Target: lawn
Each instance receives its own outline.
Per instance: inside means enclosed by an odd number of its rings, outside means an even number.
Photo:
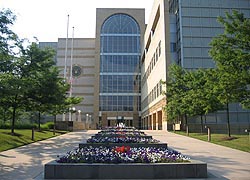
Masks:
[[[15,131],[15,135],[13,136],[10,134],[11,130],[9,129],[0,129],[0,152],[3,151],[14,148],[24,145],[32,143],[38,141],[46,139],[60,135],[67,132],[61,132],[57,131],[55,135],[53,135],[53,131],[40,131],[42,132],[36,131],[34,133],[34,141],[31,139],[32,135],[32,130],[28,129],[16,129]]]
[[[242,150],[240,151],[250,152],[250,143],[249,136],[247,135],[231,135],[231,136],[230,140],[226,134],[213,134],[212,132],[211,137],[211,143],[212,143],[228,147],[235,149]],[[205,141],[207,141],[207,134],[193,133],[189,133],[189,137],[195,138],[198,139]],[[175,131],[175,133],[182,135],[186,135],[186,133],[181,131]]]

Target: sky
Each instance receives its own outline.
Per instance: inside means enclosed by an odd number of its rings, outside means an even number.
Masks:
[[[65,38],[67,35],[67,30],[68,14],[69,16],[69,31],[68,38],[72,37],[72,27],[74,27],[74,38],[94,38],[95,36],[96,8],[145,8],[145,22],[147,23],[151,10],[152,6],[154,0],[0,0],[0,9],[9,8],[17,17],[17,19],[12,27],[9,27],[21,38],[26,38],[32,41],[33,37],[37,38],[39,42],[57,42],[58,38]]]

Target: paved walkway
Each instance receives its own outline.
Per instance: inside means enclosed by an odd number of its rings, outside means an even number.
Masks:
[[[57,155],[63,155],[68,151],[78,147],[78,142],[85,142],[89,137],[98,132],[94,130],[89,131],[73,132],[49,139],[14,149],[6,151],[0,153],[0,180],[25,180],[32,179],[39,180],[43,179],[44,164],[57,158]],[[209,175],[207,179],[210,180],[215,179],[246,180],[250,180],[250,153],[239,151],[190,138],[163,131],[145,131],[146,133],[163,142],[168,142],[169,147],[179,151],[193,159],[201,160],[207,162]]]
[[[145,131],[145,133],[151,134],[155,138],[163,142],[168,142],[169,147],[181,152],[183,154],[188,155],[192,159],[200,160],[208,163],[209,178],[216,179],[244,180],[250,180],[250,153],[244,152],[221,146],[207,142],[202,141],[188,137],[162,131]]]

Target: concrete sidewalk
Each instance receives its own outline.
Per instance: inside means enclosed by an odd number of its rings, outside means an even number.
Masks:
[[[85,142],[92,135],[99,131],[94,130],[89,131],[73,132],[49,139],[6,151],[0,153],[0,180],[14,180],[16,179],[21,180],[34,179],[39,180],[43,179],[44,164],[52,160],[57,159],[57,155],[62,155],[71,150],[77,147],[80,142]],[[239,151],[209,143],[163,131],[148,131],[150,130],[144,132],[163,142],[168,142],[169,147],[181,152],[186,155],[188,155],[191,159],[195,159],[207,162],[208,166],[209,176],[207,179],[211,180],[214,179],[219,179],[246,180],[250,179],[250,153]]]
[[[44,164],[52,160],[57,159],[57,155],[63,155],[68,151],[78,147],[79,142],[85,142],[89,137],[98,131],[82,131],[80,132],[72,132],[46,140],[34,143],[27,145],[14,149],[6,151],[0,153],[0,180],[23,180],[32,179],[43,178],[42,174],[44,169]]]
[[[179,135],[173,133],[162,131],[145,131],[145,133],[152,135],[154,138],[167,143],[169,147],[174,149],[188,156],[192,159],[194,159],[206,162],[208,166],[209,178],[218,179],[243,180],[250,180],[250,153],[245,152],[225,147],[207,142],[202,141],[188,137]]]

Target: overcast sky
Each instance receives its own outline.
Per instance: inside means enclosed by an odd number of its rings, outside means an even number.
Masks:
[[[58,38],[66,37],[67,27],[67,16],[69,13],[69,38],[72,34],[72,27],[75,26],[74,35],[75,38],[91,38],[95,37],[95,28],[96,8],[145,8],[146,14],[146,18],[145,20],[147,23],[153,2],[153,0],[0,0],[0,8],[7,8],[11,9],[13,13],[18,17],[14,25],[11,29],[21,38],[27,38],[31,41],[35,35],[40,42],[48,42],[57,41]]]

